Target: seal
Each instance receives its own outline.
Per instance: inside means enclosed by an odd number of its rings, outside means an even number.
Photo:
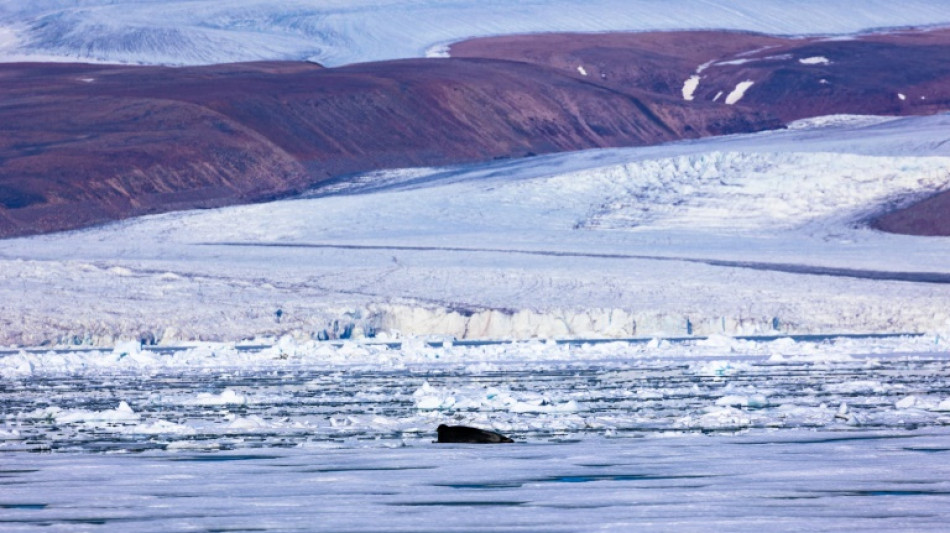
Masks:
[[[437,443],[513,443],[514,441],[510,438],[495,432],[480,429],[466,426],[448,426],[444,424],[438,426],[437,430],[438,438]]]

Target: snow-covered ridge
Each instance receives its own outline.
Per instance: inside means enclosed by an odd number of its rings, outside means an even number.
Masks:
[[[311,0],[275,3],[258,0],[201,0],[160,2],[144,0],[95,0],[78,3],[66,0],[38,2],[0,1],[0,27],[15,25],[24,29],[17,45],[0,51],[8,61],[28,58],[152,64],[204,64],[255,60],[308,59],[329,65],[407,57],[421,57],[434,46],[471,37],[517,33],[569,31],[632,31],[712,28],[744,30],[778,34],[813,34],[850,33],[873,28],[950,23],[945,4],[939,0],[912,0],[898,4],[883,0],[866,0],[859,11],[846,3],[809,0],[792,5],[781,0],[729,1],[676,0],[671,2],[596,0],[580,4],[566,0],[550,0],[532,3],[414,0],[328,2]]]

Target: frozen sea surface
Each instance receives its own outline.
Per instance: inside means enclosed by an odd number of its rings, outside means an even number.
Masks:
[[[433,444],[419,440],[404,447],[305,447],[212,453],[160,452],[115,455],[7,454],[0,470],[5,489],[0,500],[0,527],[5,531],[345,531],[378,532],[514,531],[523,532],[616,531],[945,531],[950,512],[949,432],[944,429],[915,431],[805,432],[762,432],[733,436],[690,435],[671,438],[587,438],[570,442],[535,442],[489,447]]]
[[[0,354],[0,458],[0,529],[10,531],[166,531],[532,531],[727,530],[900,531],[943,530],[950,515],[950,371],[948,353],[923,336],[808,341],[728,339],[565,345],[533,343],[435,347],[410,340],[398,347],[319,343],[242,349],[217,344],[157,352],[125,345],[109,351]],[[435,426],[444,422],[490,427],[511,435],[517,444],[490,446],[433,444]]]

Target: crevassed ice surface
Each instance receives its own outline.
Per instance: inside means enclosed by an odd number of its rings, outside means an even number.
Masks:
[[[946,332],[950,327],[950,245],[946,239],[885,234],[868,228],[866,220],[882,210],[950,187],[950,115],[905,118],[829,117],[794,124],[788,130],[675,143],[655,147],[589,151],[446,169],[409,169],[377,173],[315,191],[307,198],[265,204],[159,215],[76,232],[0,241],[0,293],[8,320],[0,343],[34,345],[43,342],[109,346],[119,337],[166,343],[198,339],[225,341],[290,333],[301,339],[377,333],[377,337],[433,334],[465,339],[604,337],[818,333]]]
[[[730,29],[785,34],[847,33],[873,28],[950,23],[950,9],[941,0],[912,0],[898,3],[882,0],[864,0],[858,8],[851,2],[799,1],[793,10],[782,0],[677,0],[664,2],[648,1],[595,0],[581,3],[564,0],[521,2],[498,1],[370,0],[343,1],[303,0],[276,3],[257,0],[193,0],[189,1],[113,0],[23,2],[19,0],[0,1],[0,57],[9,60],[73,60],[156,64],[203,64],[252,60],[309,59],[329,65],[406,57],[418,57],[439,50],[439,45],[469,37],[525,32],[705,29]]]

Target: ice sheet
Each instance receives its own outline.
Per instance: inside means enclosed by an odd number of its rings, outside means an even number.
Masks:
[[[498,339],[819,333],[948,332],[950,246],[946,239],[883,234],[867,228],[865,221],[875,213],[950,186],[950,116],[927,117],[828,117],[795,123],[788,130],[632,149],[597,150],[446,169],[411,169],[377,173],[292,201],[149,217],[77,232],[0,242],[1,343],[110,346],[122,339],[168,344],[199,340],[231,341],[287,334],[303,339],[434,334],[462,339]]]

